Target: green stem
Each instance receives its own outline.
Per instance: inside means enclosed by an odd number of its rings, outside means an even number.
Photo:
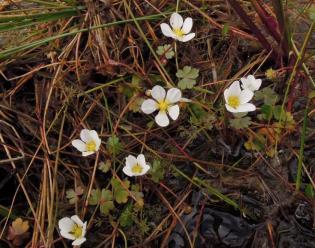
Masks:
[[[3,59],[9,57],[9,56],[14,54],[20,52],[46,44],[54,40],[70,36],[73,36],[79,33],[85,32],[89,32],[89,31],[101,28],[109,27],[115,25],[123,24],[132,22],[137,21],[141,21],[151,19],[158,18],[165,15],[165,14],[169,14],[169,12],[165,13],[163,13],[147,16],[139,17],[131,19],[117,21],[94,26],[87,28],[77,30],[66,33],[61,34],[50,37],[30,43],[15,47],[7,49],[4,50],[0,52],[0,59]]]
[[[296,181],[296,190],[297,192],[300,188],[301,184],[302,172],[303,160],[304,154],[305,136],[307,123],[308,109],[310,101],[310,97],[309,99],[304,112],[304,116],[302,130],[301,137],[299,154],[298,161],[298,165]]]

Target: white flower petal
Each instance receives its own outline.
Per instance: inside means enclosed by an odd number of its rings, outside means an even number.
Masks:
[[[86,240],[87,239],[83,237],[83,238],[76,239],[76,240],[72,242],[73,247],[74,246],[78,246],[85,242]]]
[[[98,151],[101,144],[101,140],[99,137],[96,141],[95,139],[95,143],[96,145],[95,150]]]
[[[168,24],[164,23],[163,23],[160,25],[161,29],[161,30],[164,36],[165,35],[166,37],[170,37],[175,38],[175,36],[176,36],[171,28]]]
[[[254,94],[252,91],[245,89],[246,90],[242,90],[240,94],[240,104],[243,104],[248,102],[253,98]]]
[[[250,75],[246,78],[241,78],[242,85],[243,89],[247,89],[253,91],[255,91],[259,89],[262,83],[262,80],[260,79],[254,79],[256,78],[252,75]]]
[[[96,143],[98,142],[99,138],[99,137],[96,131],[94,130],[90,130],[89,133],[90,131],[90,136],[92,140]]]
[[[234,95],[232,96],[239,96],[241,92],[240,83],[239,81],[234,81],[230,86],[228,89],[228,96]]]
[[[243,112],[241,113],[245,112],[249,112],[254,111],[256,110],[256,106],[254,104],[250,103],[243,103],[245,104],[241,104],[237,109],[238,112]]]
[[[158,115],[155,116],[155,120],[158,125],[162,127],[165,127],[169,125],[169,119],[165,111],[159,111]]]
[[[237,110],[239,109],[236,109],[232,107],[227,104],[225,104],[226,108],[229,112],[236,113],[240,112]]]
[[[230,96],[230,92],[228,88],[224,90],[224,98],[226,103],[228,103],[228,97]]]
[[[78,225],[81,227],[83,227],[84,224],[81,220],[77,215],[73,215],[71,218],[71,220],[72,220]]]
[[[182,94],[181,90],[180,90],[177,88],[172,88],[167,91],[166,100],[170,103],[175,103],[179,101],[180,101]]]
[[[175,13],[172,14],[170,18],[170,23],[173,29],[180,29],[182,27],[183,23],[183,19],[181,15],[175,12]]]
[[[160,101],[165,99],[165,97],[166,93],[164,88],[159,85],[157,85],[153,87],[151,93],[152,96],[155,100]]]
[[[180,39],[179,40],[183,42],[186,42],[194,38],[195,37],[195,33],[191,33],[186,35],[185,35]]]
[[[148,99],[144,101],[143,102],[141,106],[141,110],[146,114],[150,114],[154,112],[157,108],[157,102],[151,99]]]
[[[168,107],[168,113],[170,117],[174,120],[176,120],[178,118],[179,114],[179,107],[178,105],[175,105]]]
[[[131,170],[131,166],[126,165],[126,166],[123,167],[123,171],[126,175],[130,177],[134,176],[134,175]]]
[[[94,151],[84,151],[83,153],[82,151],[82,156],[86,157],[87,156],[91,155],[95,153]]]
[[[90,130],[86,129],[82,129],[80,133],[80,137],[82,141],[87,142],[91,140],[90,134]]]
[[[146,165],[145,156],[143,154],[139,154],[137,157],[137,161],[139,165],[143,167],[144,166]]]
[[[186,18],[184,22],[182,28],[182,32],[183,30],[184,34],[188,34],[191,30],[193,25],[193,21],[192,18],[188,17],[189,18]]]
[[[69,233],[70,232],[60,231],[60,235],[65,238],[71,240],[75,240],[75,236]]]
[[[84,237],[86,233],[87,224],[87,220],[86,223],[85,221],[82,229],[82,237]]]
[[[145,164],[143,167],[143,169],[141,173],[138,175],[142,175],[141,176],[145,174],[149,171],[150,167],[148,164]]]
[[[63,217],[65,218],[60,219],[58,223],[59,228],[61,232],[67,232],[71,231],[74,225],[74,221],[68,217]]]
[[[71,142],[74,147],[81,152],[86,151],[86,144],[82,141],[78,139],[76,139]]]
[[[126,158],[126,163],[125,163],[127,167],[131,167],[130,168],[134,165],[137,164],[137,160],[136,157],[132,156],[133,155],[128,155]]]
[[[244,103],[246,104],[242,104],[235,109],[236,108],[233,108],[226,104],[225,105],[228,111],[234,113],[241,113],[254,111],[256,110],[256,106],[254,104],[248,103]]]

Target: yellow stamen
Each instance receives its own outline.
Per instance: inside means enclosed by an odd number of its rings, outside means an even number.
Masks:
[[[70,234],[71,234],[77,239],[82,237],[83,229],[82,227],[76,224],[75,223],[71,231],[70,230]]]
[[[169,106],[169,103],[165,100],[161,100],[163,101],[159,101],[157,104],[157,108],[161,111],[166,111]]]
[[[228,105],[234,108],[235,110],[240,104],[240,100],[238,96],[229,96],[228,99]]]
[[[92,152],[96,151],[96,145],[94,141],[93,140],[86,143],[86,149],[88,152]]]
[[[133,166],[131,170],[132,172],[136,174],[140,174],[142,172],[143,168],[138,164],[137,164]]]
[[[180,37],[184,36],[184,31],[183,33],[182,29],[178,28],[174,28],[173,31],[176,35],[176,36]]]

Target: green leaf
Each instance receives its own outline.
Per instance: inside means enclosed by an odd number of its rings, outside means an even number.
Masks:
[[[228,33],[230,28],[228,23],[225,23],[222,30],[222,35],[224,39],[226,37]]]
[[[313,21],[315,21],[315,6],[311,6],[308,10],[310,19]]]
[[[75,189],[77,190],[71,189],[67,190],[66,193],[66,197],[69,201],[70,204],[74,204],[79,200],[79,196],[83,194],[84,191],[82,187],[79,186]]]
[[[274,92],[274,90],[269,87],[266,87],[261,90],[257,91],[256,90],[255,96],[255,100],[263,100],[265,105],[272,105],[272,106],[276,104],[276,103],[279,99],[278,95]]]
[[[261,109],[263,119],[268,120],[266,121],[270,121],[273,115],[273,107],[270,105],[268,105],[264,104]]]
[[[113,193],[115,201],[120,204],[122,203],[126,203],[128,200],[129,193],[128,193],[127,189],[129,189],[130,185],[130,181],[126,179],[123,181],[124,187],[122,186],[120,181],[118,179],[114,178],[111,179],[111,184],[113,189]]]
[[[246,128],[250,126],[251,122],[251,118],[247,116],[246,117],[231,119],[230,122],[230,126],[236,129]]]
[[[102,189],[100,203],[100,212],[105,215],[108,215],[110,211],[114,209],[114,204],[112,200],[113,199],[113,195],[111,191],[110,190]]]
[[[133,208],[132,204],[127,204],[123,211],[122,212],[119,218],[119,222],[122,227],[130,227],[133,223],[133,211],[132,213]]]
[[[110,160],[106,160],[105,164],[104,162],[100,162],[99,165],[98,169],[102,171],[104,173],[106,173],[110,170],[111,166],[111,162]]]
[[[192,89],[196,83],[196,80],[194,79],[184,78],[180,80],[179,79],[178,86],[177,84],[178,88],[179,88],[183,90],[184,89]]]
[[[179,78],[183,78],[196,79],[198,77],[199,73],[199,69],[193,68],[189,66],[185,66],[183,69],[179,69],[177,73],[176,74],[177,77]]]
[[[314,90],[310,92],[308,96],[310,99],[315,98],[315,90]]]
[[[91,194],[89,198],[89,204],[92,205],[96,205],[100,202],[101,196],[101,190],[99,189],[93,189],[91,192]]]
[[[122,145],[119,140],[119,138],[115,135],[114,135],[108,139],[107,144],[107,148],[111,154],[115,155],[119,153],[122,149]]]
[[[75,203],[77,200],[77,196],[74,190],[72,189],[70,189],[66,191],[66,197],[69,201],[70,204],[75,204]]]
[[[286,112],[283,110],[281,105],[276,105],[278,106],[274,106],[273,115],[275,119],[279,121],[281,119],[283,121],[287,120],[286,119]]]
[[[262,151],[264,148],[266,144],[267,140],[263,135],[259,134],[258,133],[255,137],[251,136],[250,137],[249,139],[244,145],[247,150],[258,151]]]
[[[140,112],[141,112],[140,109],[141,109],[141,105],[145,99],[141,97],[137,97],[129,106],[129,110],[130,110],[135,113]]]
[[[167,44],[163,46],[159,46],[157,50],[156,51],[157,54],[161,56],[165,56],[168,59],[170,59],[174,57],[175,53],[173,50],[173,49],[170,44]]]
[[[132,76],[131,83],[132,87],[138,88],[139,86],[140,88],[140,84],[142,81],[142,77],[141,79],[138,75],[134,74]]]
[[[149,172],[150,176],[151,174],[151,178],[155,183],[159,183],[164,177],[165,170],[164,169],[162,165],[161,166],[161,161],[159,160],[154,160],[153,163],[152,167]]]
[[[305,190],[305,195],[310,198],[312,199],[315,198],[315,192],[313,187],[312,184],[310,184],[310,183],[306,185]]]

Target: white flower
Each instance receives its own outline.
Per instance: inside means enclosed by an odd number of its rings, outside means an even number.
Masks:
[[[141,176],[147,173],[150,168],[151,167],[147,164],[146,163],[145,158],[143,154],[141,154],[137,156],[137,158],[131,155],[130,154],[127,158],[126,156],[126,164],[124,168],[123,167],[123,172],[128,176],[132,177],[133,176]]]
[[[162,127],[165,127],[169,125],[169,120],[168,115],[174,120],[178,119],[179,113],[179,106],[175,103],[182,101],[189,101],[188,99],[182,98],[182,94],[180,90],[176,88],[171,88],[166,92],[164,88],[158,85],[157,85],[152,88],[151,93],[152,99],[148,99],[143,102],[141,106],[141,110],[146,114],[150,114],[157,110],[159,110],[158,114],[155,116],[155,120],[158,125]]]
[[[72,145],[81,152],[82,152],[82,156],[87,156],[92,154],[99,150],[100,144],[101,144],[101,140],[98,135],[96,131],[94,130],[83,129],[80,133],[80,139],[76,139],[72,141]]]
[[[182,42],[186,42],[194,38],[195,37],[195,33],[190,33],[191,30],[193,25],[193,19],[189,17],[185,19],[185,21],[184,22],[182,16],[177,13],[173,13],[170,18],[170,22],[171,28],[168,24],[164,23],[160,24],[162,32],[165,36],[178,40]]]
[[[226,103],[225,105],[228,111],[233,112],[231,113],[246,112],[255,111],[256,109],[255,105],[250,103],[248,103],[253,97],[254,93],[251,91],[247,89],[241,90],[239,81],[234,81],[229,88],[227,88],[224,92],[224,96]]]
[[[259,90],[260,87],[262,83],[262,80],[260,79],[256,79],[253,75],[249,75],[249,76],[246,77],[248,78],[241,78],[242,86],[243,89],[245,89],[249,90],[253,92],[257,90]]]
[[[86,230],[87,222],[83,223],[77,215],[75,215],[70,218],[69,217],[65,217],[60,220],[58,224],[59,226],[61,236],[62,236],[67,239],[74,240],[72,243],[73,246],[80,245],[84,242],[86,241],[85,234],[86,234]]]

